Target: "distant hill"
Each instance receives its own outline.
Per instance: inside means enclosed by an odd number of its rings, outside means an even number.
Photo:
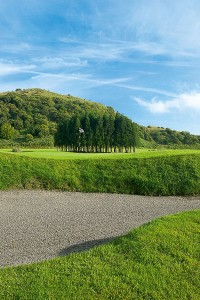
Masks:
[[[0,147],[19,144],[34,146],[53,146],[53,137],[57,130],[57,126],[60,121],[68,117],[72,117],[74,115],[86,113],[101,116],[108,113],[114,116],[117,114],[112,107],[108,107],[102,104],[69,95],[62,95],[45,90],[36,88],[33,89],[17,89],[11,92],[4,92],[0,93]],[[180,132],[172,130],[168,128],[152,127],[150,126],[146,127],[138,125],[134,123],[138,127],[141,140],[141,145],[149,147],[154,146],[155,148],[157,144],[166,145],[183,145],[200,144],[200,136],[191,135],[187,132]]]
[[[160,127],[152,126],[149,126],[145,127],[140,127],[141,134],[141,138],[142,138],[147,141],[152,142],[154,142],[157,146],[157,144],[165,146],[166,145],[170,146],[171,145],[183,146],[196,145],[200,144],[200,136],[198,135],[193,135],[186,131],[179,131],[173,130],[169,128]]]
[[[0,93],[0,127],[7,122],[22,134],[31,134],[35,137],[41,137],[47,135],[51,135],[55,133],[57,123],[64,118],[85,111],[101,114],[107,111],[112,111],[114,114],[114,110],[101,104],[68,95],[65,96],[44,90],[40,89],[28,89],[24,90],[18,89],[14,92],[10,92]]]

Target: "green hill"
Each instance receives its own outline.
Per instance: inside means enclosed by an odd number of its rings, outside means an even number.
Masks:
[[[40,89],[28,89],[24,90],[18,89],[16,91],[0,93],[0,145],[8,145],[8,140],[13,145],[17,143],[21,144],[22,143],[33,142],[33,139],[37,141],[43,139],[44,145],[48,146],[52,145],[53,136],[57,129],[57,124],[62,120],[73,115],[85,112],[100,115],[107,113],[111,114],[115,114],[115,112],[111,107],[107,107],[101,104],[69,95],[63,95]]]
[[[147,136],[157,144],[164,145],[180,145],[178,146],[185,145],[196,145],[200,143],[200,136],[198,135],[193,135],[186,131],[179,131],[173,130],[169,128],[157,127],[153,126],[149,126],[145,128]]]
[[[0,147],[26,146],[33,147],[50,147],[54,145],[54,134],[56,133],[58,124],[63,120],[79,114],[83,115],[84,113],[91,114],[98,117],[102,117],[106,114],[110,116],[116,116],[116,113],[112,107],[108,107],[102,104],[69,95],[62,95],[45,90],[34,88],[36,89],[24,89],[26,90],[17,89],[11,92],[4,92],[0,93]],[[133,123],[139,130],[139,134],[141,141],[141,146],[148,147],[156,147],[159,145],[170,147],[200,147],[200,136],[191,135],[189,132],[180,132],[172,130],[168,128],[155,127],[151,126],[145,127]]]
[[[65,96],[44,90],[40,89],[30,89],[24,90],[18,89],[14,92],[0,93],[0,125],[8,123],[21,133],[28,133],[34,136],[42,136],[55,133],[56,125],[62,118],[85,111],[91,112],[92,111],[101,114],[105,113],[107,111],[115,111],[111,108],[108,108],[101,104],[68,95]]]

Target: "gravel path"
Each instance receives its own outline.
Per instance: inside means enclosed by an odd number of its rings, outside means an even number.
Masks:
[[[130,195],[106,194],[94,194],[74,193],[51,191],[0,191],[0,266],[15,265],[39,261],[67,254],[76,251],[81,251],[108,241],[117,236],[125,234],[131,229],[155,218],[161,216],[187,210],[200,209],[200,197],[149,197]]]

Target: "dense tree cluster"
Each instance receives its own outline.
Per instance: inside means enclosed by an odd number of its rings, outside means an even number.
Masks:
[[[67,151],[88,152],[121,152],[125,151],[128,152],[132,152],[139,142],[138,130],[138,126],[126,117],[119,113],[106,113],[102,115],[92,114],[87,114],[75,115],[70,118],[67,118],[58,125],[58,129],[55,135],[55,145]]]

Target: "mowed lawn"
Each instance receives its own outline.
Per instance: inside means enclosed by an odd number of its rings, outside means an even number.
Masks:
[[[15,267],[4,268],[0,269],[0,299],[4,300],[17,299],[24,300],[32,299],[36,300],[55,299],[63,299],[67,300],[80,299],[100,299],[104,300],[109,299],[135,299],[184,300],[188,299],[192,300],[196,300],[200,299],[200,211],[193,211],[160,218],[131,231],[128,235],[120,237],[109,243],[102,246],[98,246],[85,252],[72,254],[68,256],[56,258],[48,261]]]
[[[200,154],[200,150],[185,149],[177,150],[169,150],[141,149],[136,149],[136,153],[76,153],[72,152],[58,151],[54,148],[55,149],[21,149],[21,151],[16,153],[17,152],[12,152],[12,149],[0,149],[0,153],[4,153],[16,155],[21,156],[44,158],[61,159],[59,160],[68,159],[118,159],[123,158],[121,159],[130,158],[143,158],[154,157],[175,155],[196,154]]]

